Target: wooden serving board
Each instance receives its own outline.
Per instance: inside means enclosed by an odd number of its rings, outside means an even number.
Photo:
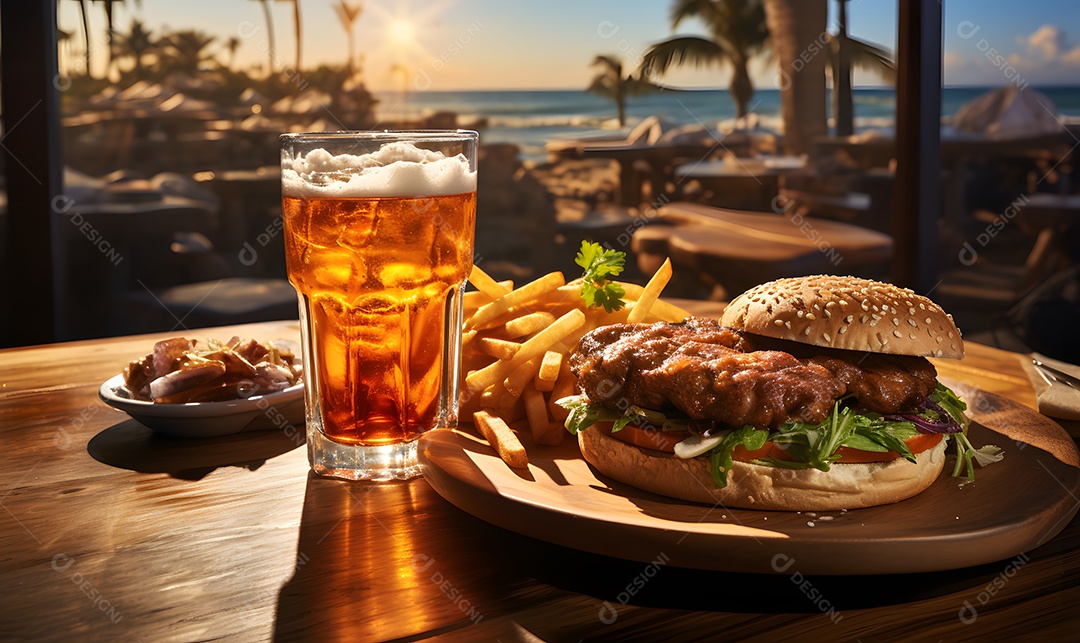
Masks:
[[[1067,525],[1080,506],[1080,458],[1071,438],[1059,425],[1022,405],[989,392],[969,388],[964,393],[973,422],[969,435],[974,445],[995,444],[1004,449],[1005,459],[976,472],[976,482],[962,486],[951,475],[951,457],[943,474],[924,493],[897,504],[856,510],[812,513],[726,509],[665,498],[604,478],[582,460],[573,439],[558,447],[541,447],[525,442],[531,461],[527,470],[509,469],[483,440],[463,431],[438,430],[421,437],[420,458],[424,476],[440,495],[468,513],[506,529],[571,548],[648,563],[731,572],[842,575],[909,573],[956,569],[1010,558],[1046,543]]]

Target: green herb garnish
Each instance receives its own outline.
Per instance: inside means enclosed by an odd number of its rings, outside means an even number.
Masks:
[[[581,292],[582,298],[588,307],[602,306],[609,313],[622,309],[626,303],[621,300],[625,293],[624,288],[608,278],[620,275],[624,268],[626,256],[624,252],[604,248],[596,242],[583,241],[574,262],[584,270]]]

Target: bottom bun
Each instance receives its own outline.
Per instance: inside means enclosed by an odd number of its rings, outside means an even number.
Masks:
[[[680,459],[662,452],[639,448],[612,437],[602,430],[593,427],[578,433],[579,445],[585,460],[606,476],[644,490],[684,500],[728,507],[769,510],[820,511],[861,508],[892,503],[912,497],[930,486],[942,471],[945,459],[946,440],[916,456],[917,464],[901,458],[890,462],[833,464],[828,472],[812,469],[788,469],[735,461],[727,477],[728,483],[725,488],[717,488],[712,478],[709,460],[705,458]]]

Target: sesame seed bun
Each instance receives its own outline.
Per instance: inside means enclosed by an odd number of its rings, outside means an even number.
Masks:
[[[708,458],[679,459],[672,454],[637,447],[612,437],[605,431],[593,426],[577,434],[583,458],[605,476],[647,491],[689,501],[734,508],[795,511],[827,511],[868,507],[897,502],[917,495],[932,484],[944,468],[946,440],[916,456],[917,464],[900,458],[889,462],[833,464],[828,472],[812,469],[787,469],[736,461],[728,475],[728,485],[723,488],[715,487]]]
[[[721,321],[724,326],[759,335],[823,347],[899,355],[962,358],[965,352],[960,332],[950,316],[930,299],[895,285],[853,277],[818,275],[805,277],[779,279],[754,287],[736,298],[725,310]]]

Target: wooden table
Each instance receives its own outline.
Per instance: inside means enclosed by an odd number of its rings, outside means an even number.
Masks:
[[[660,566],[638,587],[643,565],[562,548],[499,529],[462,512],[438,496],[423,479],[397,484],[354,484],[310,477],[302,441],[292,429],[199,441],[163,439],[99,402],[97,385],[151,346],[154,337],[143,335],[0,351],[0,432],[4,445],[0,484],[0,640],[264,640],[269,639],[402,640],[424,639],[529,641],[742,639],[789,640],[979,640],[1073,638],[1080,618],[1080,522],[1074,520],[1056,539],[1027,554],[1031,560],[1016,570],[1006,561],[956,571],[889,577],[796,577],[709,573]],[[1014,354],[971,344],[964,362],[937,361],[942,373],[1031,405],[1034,396]],[[296,323],[272,323],[193,332],[196,337],[242,335],[266,338],[296,336]],[[835,611],[822,614],[823,597]],[[1013,570],[1000,588],[993,583]],[[962,613],[966,601],[978,611]]]
[[[794,210],[780,214],[732,210],[691,203],[672,203],[658,210],[658,220],[675,223],[671,226],[646,226],[635,231],[632,241],[641,269],[647,274],[666,257],[691,274],[700,275],[705,281],[722,285],[730,298],[755,285],[781,277],[817,274],[859,274],[886,264],[892,253],[892,239],[883,233],[836,221],[807,217]]]

